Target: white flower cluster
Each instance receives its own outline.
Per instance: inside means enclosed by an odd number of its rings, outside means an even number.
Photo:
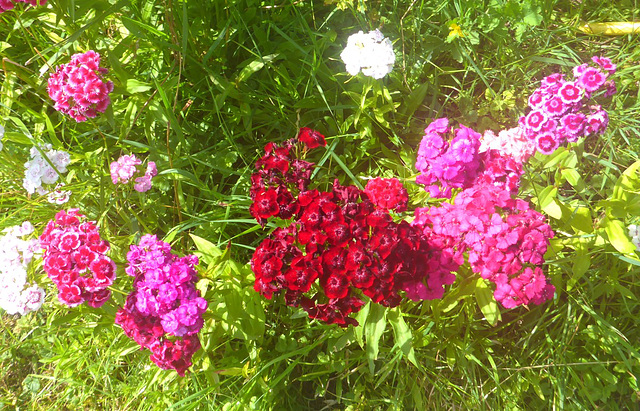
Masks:
[[[347,71],[354,76],[361,70],[364,75],[378,79],[382,78],[391,71],[395,62],[395,57],[392,44],[389,39],[384,37],[380,31],[376,29],[365,34],[362,30],[348,38],[347,46],[340,55],[346,66]]]
[[[3,146],[2,142],[1,141],[4,136],[5,131],[3,126],[1,124],[0,126],[0,150],[2,150]]]
[[[41,145],[41,150],[55,167],[55,169],[43,158],[40,152],[36,147],[32,147],[30,151],[31,159],[24,164],[25,168],[25,177],[23,181],[23,186],[30,195],[36,192],[41,195],[47,194],[49,191],[41,186],[44,184],[53,184],[57,182],[60,173],[64,173],[68,170],[66,168],[70,161],[69,154],[63,151],[53,150],[50,144]]]
[[[45,293],[43,289],[34,284],[27,284],[27,269],[35,254],[40,252],[40,242],[36,239],[26,240],[21,238],[32,233],[34,229],[32,223],[25,222],[20,226],[14,226],[4,230],[4,235],[0,237],[0,307],[10,314],[23,314],[39,309],[44,301]]]
[[[631,240],[638,250],[640,250],[640,226],[633,224],[632,224],[628,226],[628,231],[629,235],[631,238]]]

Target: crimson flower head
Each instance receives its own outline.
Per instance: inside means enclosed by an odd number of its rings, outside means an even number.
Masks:
[[[386,211],[389,210],[394,210],[398,212],[406,211],[408,200],[408,195],[407,191],[399,180],[395,178],[388,179],[376,178],[369,181],[366,186],[365,192],[374,205]]]
[[[326,146],[325,137],[320,133],[308,127],[304,127],[299,130],[298,139],[306,145],[308,149],[312,149],[316,148],[320,146]]]

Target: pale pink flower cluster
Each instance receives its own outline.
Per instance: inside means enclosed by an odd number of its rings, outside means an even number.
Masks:
[[[524,129],[519,126],[514,128],[499,131],[497,135],[491,130],[486,130],[481,139],[480,152],[485,152],[489,150],[495,150],[504,155],[509,156],[521,164],[525,163],[529,157],[535,153],[536,148],[535,141],[529,140],[524,134]]]
[[[72,117],[79,123],[95,117],[98,112],[105,112],[110,102],[108,94],[113,91],[114,85],[111,81],[103,81],[101,77],[109,71],[105,68],[100,67],[100,55],[91,49],[90,51],[73,55],[69,63],[58,67],[48,80],[48,93],[55,102],[54,108],[59,111]]]
[[[142,165],[142,161],[132,154],[133,155],[122,155],[117,161],[110,163],[110,171],[113,184],[127,184],[135,175],[139,175],[135,179],[134,189],[139,192],[147,192],[151,187],[151,179],[157,175],[157,168],[155,162],[149,161],[145,172],[143,174],[141,169],[136,166]]]
[[[34,6],[41,5],[45,4],[47,0],[0,0],[0,13],[10,10],[14,8],[16,4],[22,2],[30,4]]]
[[[44,188],[42,184],[54,184],[59,180],[59,175],[67,172],[67,167],[70,163],[70,157],[67,152],[58,150],[53,150],[52,145],[48,143],[40,146],[40,150],[33,146],[30,151],[30,160],[24,164],[25,169],[24,173],[23,186],[30,195],[36,192],[41,195],[49,193],[48,189]],[[42,154],[43,152],[49,161],[45,160]]]

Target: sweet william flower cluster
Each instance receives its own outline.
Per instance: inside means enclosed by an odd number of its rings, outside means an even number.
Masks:
[[[197,335],[203,325],[203,314],[207,308],[207,302],[201,297],[195,285],[198,279],[195,267],[198,263],[198,258],[192,254],[181,258],[171,252],[171,246],[167,243],[157,240],[156,235],[143,235],[138,246],[132,244],[127,255],[128,265],[126,269],[127,274],[134,277],[134,291],[128,295],[125,306],[120,309],[116,316],[116,323],[121,325],[126,335],[151,352],[151,360],[163,369],[175,369],[182,377],[191,363],[191,357],[201,347]]]
[[[463,189],[455,197],[453,204],[445,202],[437,207],[417,208],[412,225],[420,228],[432,247],[441,250],[442,255],[450,256],[458,267],[463,264],[465,254],[473,271],[483,278],[496,284],[494,296],[505,308],[512,308],[519,305],[540,304],[552,298],[555,290],[545,277],[542,268],[547,247],[554,234],[542,215],[529,207],[529,203],[510,197],[517,192],[523,169],[522,163],[532,152],[531,144],[523,142],[523,128],[510,129],[497,135],[485,132],[485,151],[476,152],[478,134],[461,126],[450,143],[444,138],[449,130],[448,119],[438,119],[428,126],[419,150],[415,168],[424,173],[415,180],[420,183],[441,183],[430,189],[435,195],[443,195],[441,187],[449,189],[444,194],[451,195],[450,187]],[[512,136],[516,141],[510,142],[504,140]],[[522,153],[513,152],[518,147],[522,148]]]
[[[108,94],[113,91],[114,85],[112,81],[104,81],[102,77],[109,71],[105,68],[100,67],[100,55],[91,49],[85,53],[79,53],[72,56],[69,63],[59,66],[48,80],[48,93],[55,103],[54,108],[59,111],[70,116],[78,122],[82,122],[90,118],[96,117],[98,112],[105,112],[110,103]]]
[[[63,190],[64,183],[58,183],[52,191],[48,193],[47,197],[47,201],[52,204],[60,205],[66,203],[69,199],[72,193],[70,190]]]
[[[40,238],[41,245],[44,250],[44,270],[57,287],[59,300],[68,306],[75,307],[85,302],[92,307],[100,307],[108,300],[111,294],[108,288],[116,278],[116,265],[106,254],[110,248],[109,243],[101,238],[96,223],[92,221],[88,221],[84,215],[80,214],[78,209],[71,209],[67,211],[62,210],[56,214],[55,219],[49,222]]]
[[[365,76],[369,76],[379,80],[392,71],[395,60],[395,56],[391,41],[382,34],[380,30],[376,29],[367,33],[360,31],[350,36],[347,41],[347,45],[340,56],[346,66],[347,72],[355,77],[361,70]]]
[[[513,193],[517,192],[519,185],[520,177],[523,173],[522,164],[509,155],[502,151],[486,147],[484,152],[480,152],[482,135],[467,127],[461,125],[455,129],[451,129],[448,118],[439,118],[429,124],[419,146],[416,163],[416,169],[421,173],[416,179],[416,183],[423,184],[432,197],[451,197],[453,189],[458,188],[465,189],[473,186],[479,180],[487,183],[505,188]],[[452,134],[454,138],[448,138]]]
[[[573,80],[565,80],[563,73],[555,73],[542,79],[541,85],[529,98],[529,114],[520,118],[520,123],[524,129],[525,135],[536,143],[537,150],[544,154],[551,154],[561,145],[567,142],[575,142],[581,137],[593,134],[601,134],[606,130],[608,123],[608,114],[600,105],[588,103],[594,94],[604,88],[604,97],[612,95],[616,92],[615,83],[608,78],[616,72],[616,66],[607,58],[594,56],[592,60],[597,67],[583,64],[573,68]]]
[[[36,239],[24,239],[34,232],[33,224],[25,221],[22,225],[6,228],[0,238],[0,308],[4,309],[8,314],[17,314],[24,315],[41,307],[44,301],[45,294],[44,290],[36,285],[27,283],[27,270],[34,256],[40,252],[40,242]]]
[[[395,223],[390,216],[390,210],[400,211],[406,208],[407,192],[397,179],[375,179],[370,181],[364,192],[353,186],[341,186],[336,179],[330,192],[309,188],[313,164],[299,159],[294,155],[310,149],[309,141],[314,146],[325,146],[323,135],[308,129],[302,129],[297,140],[289,140],[280,147],[270,142],[265,149],[265,154],[256,164],[259,171],[252,176],[252,214],[263,224],[270,217],[292,220],[288,227],[278,229],[258,246],[252,258],[252,269],[256,277],[254,289],[267,298],[284,291],[287,305],[302,307],[312,318],[342,326],[354,325],[358,322],[349,316],[364,306],[363,295],[384,306],[396,306],[402,301],[402,293],[413,300],[440,298],[444,294],[443,286],[454,282],[454,277],[439,250],[431,250],[420,232],[405,222]]]
[[[122,155],[117,161],[110,163],[110,173],[113,184],[126,184],[132,179],[134,179],[134,189],[139,192],[145,192],[151,189],[151,179],[157,175],[157,168],[155,162],[149,161],[144,172],[138,166],[142,165],[142,161],[132,154],[133,155]]]
[[[489,184],[479,183],[464,190],[457,195],[453,204],[445,203],[438,207],[422,208],[416,209],[413,225],[421,228],[430,241],[431,245],[441,247],[443,254],[453,256],[457,263],[463,264],[465,252],[472,269],[482,277],[496,284],[494,296],[505,308],[512,308],[519,305],[540,304],[552,298],[555,289],[547,280],[542,270],[542,266],[549,241],[554,235],[544,216],[529,207],[528,203],[522,200],[511,198],[511,194],[503,188]]]

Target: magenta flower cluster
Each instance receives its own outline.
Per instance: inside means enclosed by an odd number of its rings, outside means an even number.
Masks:
[[[198,258],[193,255],[178,257],[172,253],[170,244],[157,240],[156,235],[143,235],[138,246],[132,244],[127,255],[128,265],[126,269],[127,274],[134,277],[134,291],[128,295],[125,306],[117,312],[116,323],[121,325],[126,335],[151,352],[151,360],[163,369],[175,369],[182,377],[191,363],[191,357],[201,347],[197,335],[203,325],[203,314],[207,308],[207,301],[201,297],[194,284],[198,279],[195,267],[198,263]],[[169,335],[177,338],[169,339]]]
[[[449,120],[445,118],[439,118],[430,123],[420,144],[416,162],[416,169],[422,173],[415,179],[417,183],[426,185],[426,189],[432,197],[451,197],[453,188],[468,188],[480,182],[504,188],[515,194],[518,190],[520,178],[523,172],[522,164],[509,155],[501,152],[496,149],[489,149],[483,152],[479,152],[481,145],[481,135],[473,130],[462,125],[453,131],[449,124]],[[453,133],[453,139],[449,142],[447,138],[449,133]]]
[[[17,3],[22,3],[20,2],[31,4],[32,6],[36,6],[45,4],[47,0],[0,0],[0,13],[13,9],[15,7]]]
[[[505,308],[512,308],[519,305],[540,304],[552,298],[555,290],[543,274],[542,267],[549,240],[554,234],[543,215],[530,208],[528,203],[522,200],[511,198],[511,194],[503,188],[485,184],[478,184],[461,192],[456,196],[454,204],[444,203],[437,207],[416,209],[416,217],[412,224],[422,228],[423,232],[430,240],[430,245],[441,247],[443,255],[451,256],[461,265],[466,252],[472,270],[482,277],[496,284],[494,296]]]
[[[142,161],[132,154],[133,155],[122,155],[117,161],[110,163],[110,173],[113,184],[125,184],[135,177],[134,189],[139,192],[145,192],[151,189],[151,179],[157,175],[157,168],[155,162],[149,161],[144,172],[137,166],[141,165]]]
[[[110,292],[107,288],[112,284],[116,277],[116,265],[106,254],[110,247],[108,242],[100,237],[95,221],[89,221],[74,208],[67,211],[62,210],[56,214],[55,219],[49,222],[40,238],[40,242],[44,250],[44,270],[57,287],[59,291],[58,297],[60,301],[72,307],[79,305],[86,301],[91,307],[100,307],[110,298]]]
[[[449,142],[446,138],[451,129],[447,118],[440,118],[430,123],[420,144],[415,167],[422,173],[416,179],[417,183],[424,184],[432,197],[450,197],[454,188],[462,188],[470,186],[478,175],[480,164],[478,152],[480,147],[480,134],[462,125],[453,131],[455,137]]]
[[[585,63],[573,69],[573,80],[567,81],[561,73],[555,73],[543,79],[539,88],[535,90],[529,98],[530,113],[520,118],[520,123],[527,137],[536,142],[537,150],[544,154],[551,154],[561,145],[567,142],[575,142],[581,137],[593,134],[601,134],[606,130],[608,123],[608,114],[600,105],[588,104],[594,93],[604,88],[604,98],[616,93],[615,83],[608,78],[616,72],[616,66],[607,58],[594,56],[592,60],[598,67],[592,67]]]
[[[103,81],[102,77],[109,71],[105,68],[100,67],[100,55],[91,49],[85,53],[79,53],[72,56],[69,63],[59,66],[48,80],[48,93],[55,103],[54,108],[62,113],[67,114],[78,122],[82,122],[95,117],[98,112],[105,112],[110,103],[108,94],[113,91],[114,85],[112,81]]]

